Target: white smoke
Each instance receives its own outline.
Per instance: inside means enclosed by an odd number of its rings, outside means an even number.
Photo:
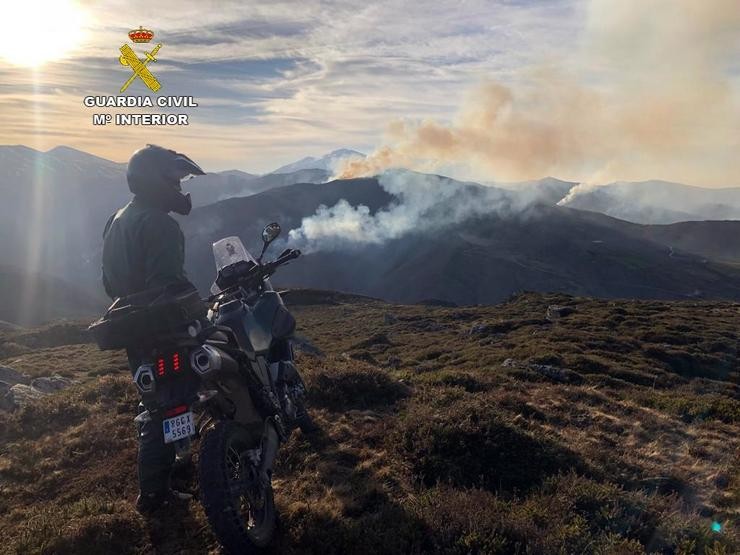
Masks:
[[[337,171],[337,177],[346,178],[377,175],[395,167],[430,172],[449,164],[473,167],[483,181],[513,181],[537,179],[549,174],[580,182],[561,203],[566,205],[595,186],[619,180],[640,181],[657,178],[714,187],[736,184],[740,177],[738,124],[740,113],[737,91],[737,49],[740,38],[740,2],[734,0],[699,1],[695,0],[589,0],[581,50],[562,60],[543,60],[541,66],[527,68],[512,82],[487,81],[469,95],[454,122],[401,120],[389,123],[386,143],[365,158],[346,161]],[[406,173],[383,173],[380,186],[400,200],[373,215],[366,206],[353,207],[345,201],[320,209],[290,233],[290,239],[310,251],[359,244],[378,244],[410,232],[442,227],[473,216],[513,208],[491,189],[478,195],[463,194],[443,180]]]
[[[442,177],[399,170],[388,170],[378,177],[379,185],[396,199],[389,206],[373,213],[366,205],[353,206],[343,198],[332,207],[320,206],[314,215],[304,218],[300,228],[289,231],[289,242],[308,253],[320,250],[333,250],[350,248],[363,245],[380,244],[412,232],[422,232],[455,224],[476,216],[511,209],[507,195],[499,190],[472,184],[464,184]]]

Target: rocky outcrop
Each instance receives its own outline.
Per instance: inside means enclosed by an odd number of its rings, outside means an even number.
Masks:
[[[555,382],[564,383],[578,383],[582,382],[582,377],[577,373],[568,369],[546,364],[540,364],[529,362],[522,362],[508,357],[501,365],[506,368],[514,368],[534,372],[545,378]]]
[[[546,312],[546,319],[552,322],[569,315],[575,312],[574,308],[569,306],[565,306],[549,305]]]
[[[10,385],[11,386],[19,383],[24,384],[28,384],[31,382],[31,378],[28,376],[9,367],[4,366],[0,366],[0,381]]]
[[[47,394],[55,392],[65,388],[73,384],[75,382],[68,378],[58,375],[54,375],[50,376],[37,378],[31,381],[31,386],[42,393]]]
[[[12,410],[26,405],[30,402],[37,400],[43,397],[45,393],[31,386],[23,384],[17,384],[12,386],[6,395],[5,394],[3,405],[9,408],[5,410]]]
[[[10,411],[22,407],[47,395],[61,390],[73,385],[75,381],[57,374],[33,379],[8,367],[0,367],[0,410]]]

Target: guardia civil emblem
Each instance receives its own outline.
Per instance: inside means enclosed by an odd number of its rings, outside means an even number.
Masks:
[[[133,73],[120,89],[120,93],[123,93],[132,83],[137,77],[151,90],[156,93],[161,87],[160,83],[147,67],[150,62],[156,62],[156,55],[162,46],[160,42],[149,52],[145,52],[144,57],[140,59],[131,47],[127,44],[123,44],[119,49],[121,53],[119,60],[122,65],[130,67]],[[154,38],[154,32],[141,26],[140,28],[129,32],[128,36],[134,44],[139,44],[148,43]]]

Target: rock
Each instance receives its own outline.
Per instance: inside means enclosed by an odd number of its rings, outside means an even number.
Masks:
[[[45,394],[39,390],[31,386],[23,384],[17,384],[12,386],[5,397],[6,404],[8,404],[11,408],[22,407],[26,405],[30,402],[42,398]]]
[[[68,378],[55,374],[55,375],[33,379],[30,384],[26,383],[16,383],[12,384],[5,381],[0,381],[0,410],[12,410],[24,406],[30,402],[37,400],[47,395],[68,387],[76,382]],[[23,376],[29,380],[28,376]]]
[[[12,386],[19,383],[24,384],[29,384],[32,378],[15,370],[9,367],[0,366],[0,380]]]
[[[503,367],[510,368],[521,368],[535,372],[553,381],[564,383],[579,383],[583,380],[579,374],[570,370],[550,365],[531,363],[522,363],[508,357],[502,364]]]
[[[472,325],[468,333],[470,336],[477,335],[487,335],[490,330],[490,326],[486,324],[478,323]]]
[[[42,377],[32,380],[31,385],[34,388],[38,390],[42,393],[47,394],[55,392],[70,386],[75,382],[68,378],[56,374],[48,377]]]
[[[544,376],[549,378],[555,381],[561,382],[565,382],[569,381],[567,374],[562,368],[557,367],[549,365],[531,364],[530,368]]]
[[[298,350],[307,354],[319,357],[324,357],[324,353],[310,341],[306,338],[302,336],[295,335],[292,340],[292,344],[294,348]]]
[[[391,325],[397,322],[398,322],[398,317],[395,315],[391,313],[385,313],[384,316],[384,324],[387,325]]]
[[[554,321],[571,314],[575,312],[575,310],[573,307],[565,306],[549,305],[546,312],[546,317],[550,322]]]
[[[447,325],[441,323],[430,321],[423,321],[421,322],[417,322],[411,325],[416,329],[422,331],[432,332],[441,331],[448,329]]]

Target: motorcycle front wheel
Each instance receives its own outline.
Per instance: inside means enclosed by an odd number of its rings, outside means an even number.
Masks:
[[[227,552],[234,554],[243,554],[266,547],[272,539],[276,525],[276,514],[271,484],[261,484],[254,459],[254,449],[259,446],[260,438],[255,438],[240,424],[230,421],[220,421],[207,431],[201,442],[199,472],[201,501],[213,532]]]

